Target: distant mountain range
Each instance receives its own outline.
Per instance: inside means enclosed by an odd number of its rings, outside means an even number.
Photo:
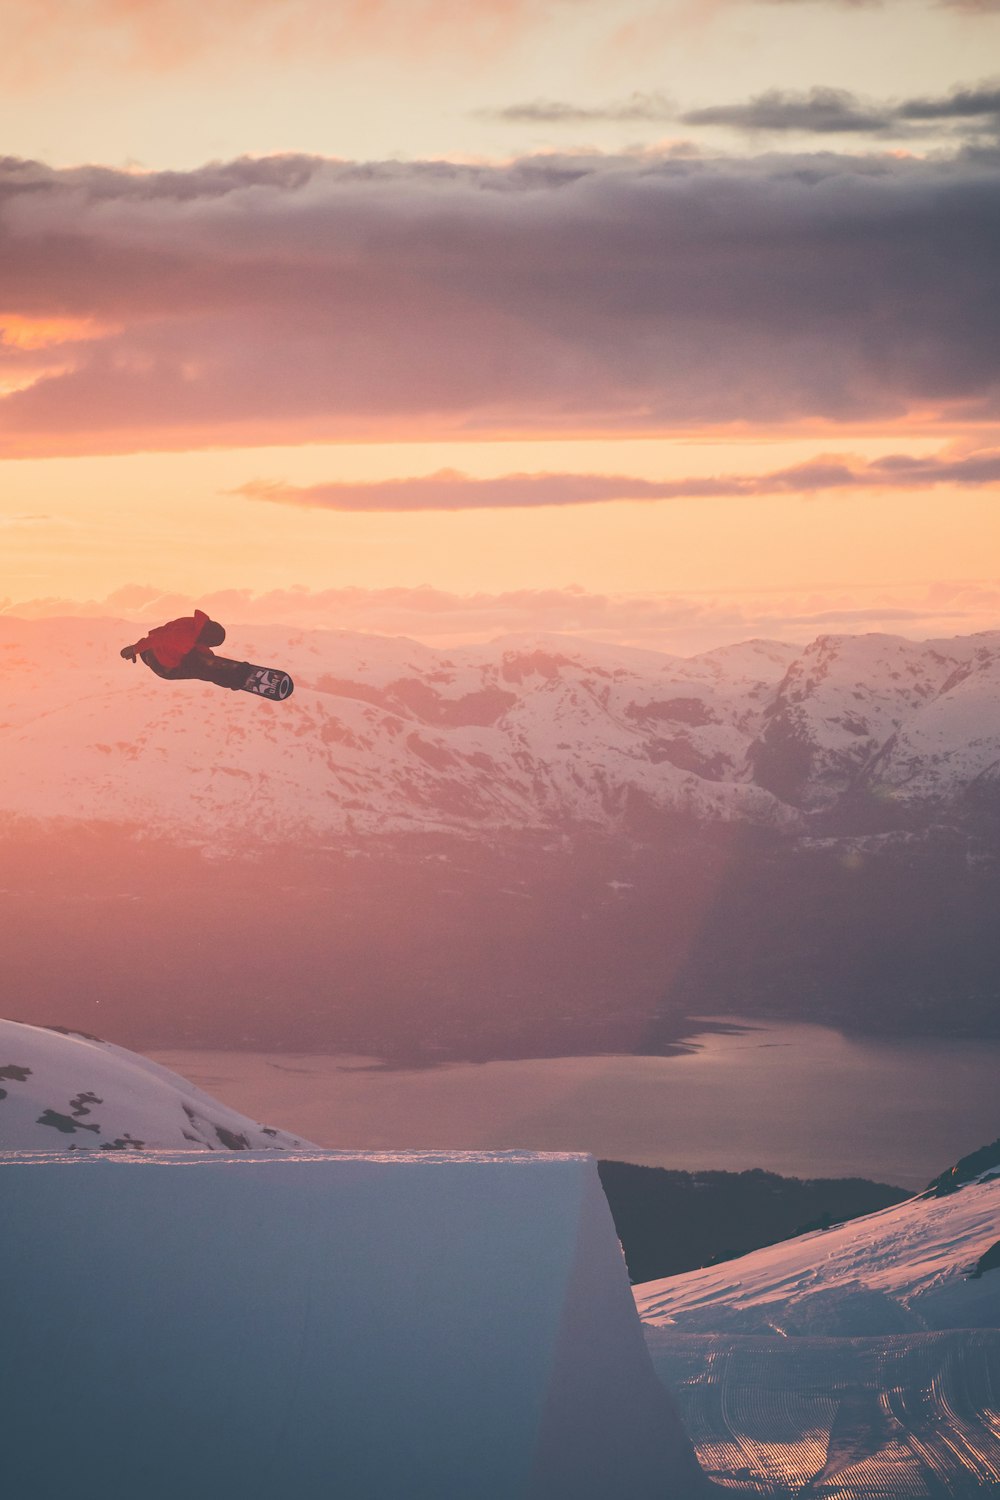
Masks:
[[[703,820],[734,820],[799,834],[882,834],[1000,809],[1000,632],[921,643],[887,635],[821,636],[806,648],[759,640],[682,658],[558,637],[513,637],[449,652],[405,640],[332,632],[232,631],[232,648],[252,660],[287,667],[297,682],[295,698],[278,707],[246,701],[198,683],[166,684],[118,659],[117,646],[137,631],[125,622],[77,620],[22,621],[0,616],[0,665],[8,686],[0,719],[4,761],[0,808],[37,817],[101,818],[137,824],[203,843],[447,831],[483,838],[518,830],[641,829],[644,812],[679,812]]]
[[[0,828],[9,934],[4,953],[11,1011],[35,1022],[56,1017],[139,1046],[184,1044],[350,1050],[405,1059],[659,1050],[686,1033],[692,1013],[795,1016],[887,1033],[996,1034],[1000,1028],[1000,632],[923,643],[887,635],[821,637],[805,648],[756,640],[687,659],[559,637],[514,637],[452,651],[355,633],[231,627],[227,651],[292,673],[295,696],[276,705],[195,682],[165,683],[117,654],[139,628],[118,620],[1,620]]]

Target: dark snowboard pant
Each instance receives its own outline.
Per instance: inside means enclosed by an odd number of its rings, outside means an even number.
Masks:
[[[177,667],[169,669],[162,666],[151,651],[143,651],[140,658],[156,675],[167,680],[197,679],[213,683],[221,687],[238,690],[244,685],[251,664],[214,656],[207,656],[198,652],[190,652]]]

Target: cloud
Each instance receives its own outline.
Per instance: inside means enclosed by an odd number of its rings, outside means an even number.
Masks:
[[[298,156],[216,163],[191,172],[138,174],[91,166],[62,171],[19,160],[0,161],[0,236],[4,313],[88,329],[88,337],[10,354],[46,361],[27,386],[0,397],[0,454],[83,452],[365,437],[653,431],[715,423],[879,419],[947,411],[973,419],[995,414],[1000,394],[1000,259],[995,255],[1000,163],[813,154],[703,161],[644,154],[531,156],[502,166],[438,162],[353,163]]]
[[[1000,485],[1000,450],[984,450],[959,457],[938,456],[918,457],[902,454],[888,456],[865,463],[836,457],[823,457],[767,475],[750,478],[738,492],[760,494],[787,492],[812,494],[824,490],[861,489],[924,489],[945,484],[974,487]]]
[[[988,450],[959,457],[915,457],[899,454],[867,463],[847,457],[822,456],[795,466],[758,475],[729,475],[653,481],[633,476],[569,473],[519,473],[480,479],[448,468],[429,475],[370,482],[333,482],[297,487],[280,481],[252,480],[227,493],[284,505],[340,511],[401,512],[580,505],[614,501],[654,501],[697,498],[735,498],[785,494],[808,495],[831,490],[866,489],[915,490],[946,484],[975,487],[1000,485],[1000,451]]]
[[[676,107],[660,92],[647,93],[635,92],[626,100],[604,105],[582,106],[562,101],[541,99],[481,112],[486,117],[510,123],[579,125],[600,122],[619,122],[623,123],[668,121],[676,118]]]
[[[115,618],[147,626],[200,607],[226,624],[233,644],[258,630],[271,626],[404,636],[432,644],[454,647],[514,635],[557,635],[684,654],[758,637],[803,642],[832,629],[850,633],[883,630],[919,638],[992,628],[1000,602],[1000,584],[964,582],[927,589],[859,591],[847,586],[817,593],[628,595],[593,593],[577,586],[459,594],[429,587],[313,591],[297,587],[259,594],[233,589],[195,598],[132,585],[102,600],[78,601],[54,597],[0,605],[0,613],[20,618]]]
[[[727,126],[751,132],[791,132],[825,134],[866,133],[902,138],[932,132],[943,123],[957,122],[974,131],[995,130],[1000,126],[1000,87],[985,84],[977,88],[960,87],[943,96],[879,103],[860,99],[857,95],[843,89],[817,88],[804,92],[770,90],[743,103],[713,106],[687,111],[678,118],[688,126]]]
[[[883,132],[893,122],[893,113],[877,106],[862,104],[856,96],[845,90],[829,88],[815,88],[799,94],[774,90],[763,93],[746,103],[706,107],[687,111],[679,117],[683,123],[696,126],[721,125],[756,131],[798,131],[822,133]]]
[[[728,127],[751,133],[765,132],[836,135],[865,134],[907,138],[939,133],[942,124],[958,124],[973,132],[1000,129],[1000,85],[985,83],[977,87],[956,87],[949,95],[882,102],[867,100],[845,89],[819,86],[807,91],[769,90],[746,101],[679,111],[662,93],[634,94],[626,101],[585,106],[557,100],[537,100],[481,113],[507,123],[572,126],[597,122],[675,122],[694,127]]]
[[[365,483],[332,482],[303,488],[266,480],[252,480],[231,492],[247,498],[297,506],[347,511],[393,512],[431,510],[440,511],[489,508],[526,508],[574,505],[623,500],[659,500],[682,496],[732,494],[735,481],[701,480],[658,482],[627,476],[562,473],[516,473],[493,478],[476,478],[454,470],[443,470],[431,475]]]
[[[906,101],[897,108],[899,118],[913,120],[970,119],[991,116],[1000,121],[1000,85],[984,85],[977,88],[959,87],[946,96],[913,99]]]

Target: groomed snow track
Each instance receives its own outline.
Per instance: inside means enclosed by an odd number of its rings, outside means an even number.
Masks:
[[[657,1370],[677,1394],[681,1412],[706,1472],[730,1493],[839,1500],[969,1500],[1000,1493],[1000,1329],[965,1329],[864,1338],[782,1338],[758,1336],[678,1334],[674,1329],[647,1328],[647,1339]]]
[[[613,1226],[591,1157],[529,1154],[147,1153],[0,1156],[4,1228],[0,1249],[4,1493],[22,1500],[231,1500],[330,1500],[655,1500],[692,1500],[704,1487],[692,1450],[645,1348]]]

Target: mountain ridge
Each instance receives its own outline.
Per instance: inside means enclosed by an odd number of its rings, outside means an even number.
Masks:
[[[208,843],[419,831],[484,836],[511,830],[616,829],[662,811],[805,834],[875,835],[969,817],[972,804],[1000,802],[1000,631],[921,643],[890,635],[822,635],[805,648],[750,640],[687,658],[545,634],[501,637],[487,645],[445,650],[400,638],[269,628],[237,637],[246,658],[288,668],[296,679],[296,695],[285,705],[249,704],[199,683],[164,683],[119,662],[116,647],[135,627],[111,620],[25,620],[0,615],[0,670],[10,683],[0,729],[6,767],[0,810],[22,815],[130,821]]]

